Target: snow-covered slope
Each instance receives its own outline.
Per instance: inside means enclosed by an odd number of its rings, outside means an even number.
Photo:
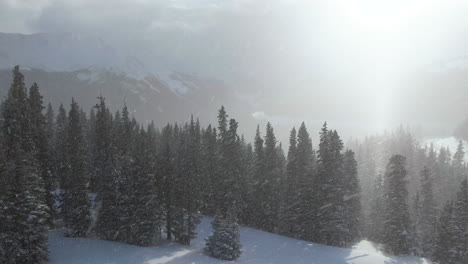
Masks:
[[[432,143],[434,145],[435,149],[439,149],[443,147],[445,148],[449,148],[452,154],[457,151],[458,146],[460,140],[454,137],[445,137],[441,138],[429,138],[424,140],[423,144],[427,144],[429,145]],[[464,149],[465,153],[466,152],[468,151],[468,143],[467,141],[463,141]],[[468,163],[468,155],[465,155],[465,159]]]
[[[52,232],[49,238],[50,250],[50,264],[186,264],[191,263],[195,264],[204,263],[210,264],[231,263],[214,259],[204,255],[202,251],[204,244],[204,238],[211,233],[210,218],[205,218],[198,229],[198,238],[193,241],[191,246],[182,246],[175,243],[166,243],[156,247],[147,248],[128,245],[120,243],[91,239],[77,238],[64,238],[60,232]],[[428,262],[419,258],[411,257],[393,257],[385,256],[374,248],[371,243],[364,241],[358,244],[352,249],[335,248],[280,236],[244,227],[241,230],[241,242],[244,250],[241,258],[234,263],[269,264],[389,264],[423,264]]]

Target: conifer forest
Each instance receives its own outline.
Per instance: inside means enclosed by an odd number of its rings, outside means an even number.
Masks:
[[[468,264],[468,0],[169,0],[0,0],[0,264],[445,264]]]

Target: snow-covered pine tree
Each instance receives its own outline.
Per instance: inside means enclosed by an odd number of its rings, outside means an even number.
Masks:
[[[54,168],[56,172],[57,181],[59,186],[62,186],[66,167],[66,159],[65,161],[66,153],[66,144],[68,119],[66,111],[63,105],[64,104],[60,104],[58,112],[55,123],[54,144]]]
[[[354,152],[350,150],[346,150],[344,154],[343,161],[343,169],[345,181],[345,185],[344,207],[347,227],[346,227],[344,239],[347,244],[358,241],[360,237],[361,199],[360,195],[361,191],[358,177],[357,172],[357,164]]]
[[[172,239],[172,227],[175,208],[175,188],[174,184],[175,170],[175,166],[174,162],[175,158],[174,147],[175,135],[175,131],[178,130],[177,126],[174,127],[168,124],[167,126],[163,128],[160,141],[160,146],[158,156],[158,163],[159,167],[158,171],[157,171],[162,182],[162,187],[161,192],[163,196],[164,213],[165,227],[168,241]]]
[[[280,233],[284,235],[294,237],[301,232],[298,223],[300,212],[299,206],[300,200],[296,194],[299,191],[297,157],[297,133],[294,126],[290,133],[287,160],[285,182],[285,189],[281,204],[280,217]]]
[[[67,230],[66,235],[76,237],[86,237],[91,222],[90,213],[90,202],[88,196],[88,180],[86,162],[86,147],[83,143],[83,133],[80,118],[80,110],[78,105],[73,98],[68,116],[68,123],[66,137],[66,154],[65,158],[66,164],[61,188],[62,214],[64,223]]]
[[[413,240],[414,247],[414,251],[413,253],[418,256],[422,256],[423,255],[422,248],[419,231],[420,231],[418,227],[419,227],[421,218],[421,201],[420,196],[418,191],[414,197],[412,203],[412,205],[410,209],[410,219],[412,227],[411,226],[414,236],[414,242]]]
[[[314,182],[316,174],[316,161],[315,152],[312,147],[312,141],[306,127],[304,121],[298,130],[297,139],[297,157],[296,155],[298,169],[297,174],[298,181],[297,197],[294,198],[294,201],[301,201],[296,209],[299,210],[299,217],[296,221],[296,225],[299,226],[300,234],[303,238],[312,241],[316,236],[316,210]]]
[[[386,168],[384,179],[384,206],[385,210],[383,242],[387,250],[396,255],[401,255],[410,254],[413,246],[413,235],[411,232],[411,227],[408,204],[408,192],[406,188],[406,178],[407,174],[406,167],[406,158],[400,155],[393,155],[390,160]]]
[[[371,208],[369,218],[369,226],[368,230],[370,230],[369,234],[369,238],[373,241],[381,243],[384,241],[383,222],[384,224],[384,211],[385,213],[384,204],[384,192],[383,179],[382,174],[378,174],[375,179],[374,187],[374,191],[373,198],[371,202]]]
[[[42,96],[39,91],[39,87],[35,82],[29,90],[29,104],[31,116],[30,116],[32,139],[36,148],[36,158],[40,167],[40,175],[43,180],[45,192],[44,194],[45,202],[49,209],[52,210],[54,203],[53,191],[54,189],[52,170],[52,165],[50,153],[49,140],[46,129],[46,118],[43,112],[44,108],[43,103]],[[48,212],[49,217],[47,222],[50,227],[53,226],[53,220],[51,211]]]
[[[202,207],[202,212],[206,215],[214,215],[216,211],[215,207],[214,198],[216,177],[218,168],[217,165],[217,136],[216,129],[210,125],[202,132],[201,141],[201,175],[204,188],[202,190],[202,198],[203,202]]]
[[[260,133],[260,128],[258,124],[254,141],[254,153],[253,170],[249,196],[248,201],[250,209],[252,213],[250,217],[250,224],[257,228],[262,228],[263,216],[263,205],[264,195],[263,186],[265,174],[265,164],[264,141]]]
[[[239,227],[235,218],[234,214],[229,210],[227,214],[225,215],[220,212],[216,214],[212,223],[213,234],[206,239],[206,244],[204,250],[205,254],[218,259],[231,261],[239,258],[242,252],[241,248],[239,231]]]
[[[172,232],[175,236],[177,241],[188,246],[191,240],[196,236],[195,230],[201,220],[200,210],[201,206],[200,185],[199,186],[200,172],[200,132],[199,121],[195,122],[192,116],[190,123],[185,125],[183,130],[179,136],[178,147],[176,182],[176,209],[174,213],[174,221],[172,227]]]
[[[278,219],[280,200],[280,184],[282,183],[283,171],[282,164],[280,161],[280,157],[277,148],[277,143],[271,123],[268,122],[266,128],[266,133],[264,141],[265,145],[264,147],[263,174],[260,179],[260,185],[256,187],[261,192],[257,199],[261,199],[262,203],[260,208],[261,212],[260,223],[260,228],[268,232],[273,232],[277,230],[278,226]]]
[[[239,222],[245,225],[250,225],[251,223],[252,208],[250,205],[252,190],[252,182],[254,159],[254,155],[252,146],[250,143],[246,143],[244,136],[241,136],[241,173],[241,182],[240,195],[239,212],[238,216]]]
[[[94,165],[98,193],[98,197],[101,203],[95,228],[97,234],[101,239],[110,240],[114,240],[118,237],[119,227],[117,209],[117,205],[120,198],[119,195],[117,180],[117,173],[114,169],[114,147],[112,143],[112,116],[105,103],[105,99],[101,96],[99,98],[99,103],[95,106],[96,110],[96,153]]]
[[[155,172],[156,170],[156,139],[155,132],[150,129],[146,131],[141,129],[136,139],[135,154],[135,173],[131,182],[133,196],[132,196],[130,212],[133,214],[130,218],[131,226],[131,244],[143,246],[150,246],[161,237],[162,215],[162,197],[158,187],[160,180]],[[124,116],[126,115],[124,110]]]
[[[95,165],[96,149],[96,118],[95,109],[96,108],[92,107],[89,114],[88,125],[88,129],[85,135],[88,146],[87,152],[88,156],[87,160],[89,176],[90,177],[89,181],[89,186],[90,192],[95,193],[97,192],[97,178],[95,174],[96,171],[94,165]]]
[[[285,187],[283,202],[283,208],[281,211],[281,233],[290,236],[302,239],[312,240],[316,237],[315,230],[315,225],[314,194],[313,188],[315,157],[311,140],[304,123],[302,123],[297,133],[294,127],[290,134],[290,147],[288,153],[286,171]]]
[[[455,180],[454,180],[450,183],[455,184],[452,188],[456,188],[456,185],[461,182],[467,177],[468,177],[466,167],[465,158],[465,154],[463,142],[464,141],[460,140],[458,145],[457,150],[454,154],[452,162],[453,171]]]
[[[213,235],[208,238],[206,242],[205,252],[209,255],[224,260],[235,260],[240,256],[241,250],[239,230],[237,222],[238,206],[240,199],[239,195],[240,191],[242,166],[240,157],[241,151],[240,139],[237,133],[238,124],[234,119],[230,119],[229,124],[229,130],[227,127],[227,115],[223,106],[220,108],[218,116],[218,126],[219,166],[223,169],[219,171],[220,182],[219,183],[220,193],[224,194],[223,199],[219,203],[213,226]]]
[[[49,163],[50,163],[49,167],[51,171],[51,177],[52,189],[55,190],[55,189],[58,185],[56,172],[55,161],[55,126],[56,128],[55,120],[55,116],[53,108],[51,103],[47,104],[47,108],[45,116],[45,125],[46,135],[48,143],[48,149]],[[54,210],[52,210],[52,213],[55,214]]]
[[[431,257],[433,252],[435,241],[435,230],[437,219],[437,210],[435,201],[433,193],[433,183],[432,176],[430,171],[426,166],[420,171],[421,181],[421,185],[419,211],[418,223],[416,227],[417,236],[421,249],[423,256],[427,257]]]
[[[7,223],[8,219],[6,212],[6,210],[8,207],[8,199],[7,192],[10,188],[8,180],[9,176],[6,174],[7,170],[7,163],[5,159],[5,149],[4,144],[3,131],[0,131],[0,180],[3,184],[0,185],[0,263],[8,263],[6,257],[6,243],[8,239],[8,226],[4,223]],[[0,115],[0,128],[3,129],[3,115]],[[3,109],[3,103],[0,103],[0,109]]]
[[[2,219],[2,237],[0,247],[3,248],[5,264],[14,263],[45,263],[48,257],[47,244],[48,227],[47,222],[49,208],[45,203],[45,192],[40,172],[40,166],[36,158],[36,148],[32,137],[31,118],[31,109],[28,101],[27,90],[24,83],[24,78],[17,65],[13,70],[13,80],[6,99],[2,108],[2,127],[5,156],[4,171],[2,184],[6,186],[2,197],[3,213],[9,217]]]
[[[132,215],[132,208],[133,206],[131,198],[133,189],[131,189],[132,179],[131,178],[136,172],[134,164],[134,160],[131,149],[135,146],[135,137],[132,130],[131,124],[126,106],[124,106],[122,116],[119,110],[116,112],[112,121],[111,135],[112,153],[112,164],[114,175],[114,192],[116,199],[114,203],[115,208],[113,212],[115,216],[114,223],[117,230],[116,234],[113,240],[131,244],[131,230],[132,224],[130,220]],[[126,118],[124,118],[125,112],[127,112]]]
[[[320,135],[320,141],[318,155],[318,173],[315,184],[317,189],[316,194],[316,209],[318,238],[317,242],[329,245],[340,246],[346,245],[346,241],[344,235],[347,229],[346,224],[344,204],[345,190],[343,172],[343,156],[341,152],[343,148],[343,144],[336,131],[332,130],[329,131],[325,122]]]
[[[468,179],[465,178],[460,185],[459,190],[457,194],[457,199],[454,205],[454,210],[455,224],[457,232],[456,247],[457,255],[457,259],[461,264],[468,259]]]
[[[454,212],[454,203],[450,200],[444,207],[438,222],[437,227],[437,235],[436,242],[433,255],[433,259],[436,263],[441,264],[463,264],[457,261],[458,254],[457,253],[457,237],[458,235],[456,226],[456,222]]]

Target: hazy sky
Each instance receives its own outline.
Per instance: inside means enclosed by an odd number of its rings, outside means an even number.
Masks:
[[[315,121],[332,120],[344,126],[372,126],[380,128],[390,124],[420,121],[430,123],[454,122],[468,113],[464,103],[455,106],[451,103],[428,106],[425,93],[429,88],[420,88],[438,83],[437,91],[444,88],[447,71],[464,71],[468,61],[468,1],[393,0],[389,1],[363,0],[285,1],[242,0],[238,1],[218,0],[176,0],[170,1],[134,0],[0,0],[0,31],[26,33],[44,32],[55,33],[67,32],[99,36],[119,49],[140,58],[152,69],[166,67],[207,77],[225,80],[243,91],[254,91],[258,96],[259,108],[255,118],[267,118],[282,122],[301,120]],[[463,78],[450,84],[457,98],[466,98],[468,91]],[[431,90],[431,100],[445,100]],[[416,111],[421,106],[427,107],[422,110],[427,116]],[[451,111],[442,109],[448,107],[453,107]],[[405,94],[412,95],[410,101]]]

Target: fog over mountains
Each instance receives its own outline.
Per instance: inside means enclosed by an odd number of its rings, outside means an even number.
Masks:
[[[123,54],[101,39],[67,33],[61,34],[33,34],[29,35],[0,33],[0,95],[4,97],[11,81],[11,68],[15,65],[21,65],[26,77],[26,81],[30,86],[34,80],[39,84],[47,101],[58,102],[68,105],[71,95],[85,107],[90,107],[96,103],[96,97],[101,94],[106,97],[109,104],[113,109],[120,109],[125,102],[136,118],[144,122],[154,121],[161,126],[169,122],[182,122],[188,120],[191,114],[203,120],[215,121],[217,109],[223,104],[230,108],[238,116],[246,121],[253,120],[251,102],[242,98],[247,98],[222,81],[213,79],[206,79],[179,71],[162,67],[158,68],[147,68],[139,58]]]
[[[383,90],[376,90],[377,96],[372,96],[362,81],[363,87],[355,83],[347,87],[346,75],[336,74],[336,78],[324,76],[301,79],[294,75],[283,75],[283,83],[271,84],[278,76],[261,74],[248,78],[244,75],[214,75],[202,70],[192,72],[185,64],[169,63],[155,55],[141,56],[142,52],[115,47],[103,38],[85,34],[61,33],[46,33],[24,34],[0,33],[0,95],[4,96],[11,80],[11,68],[15,65],[22,65],[29,86],[33,80],[39,83],[47,100],[67,104],[71,95],[85,107],[91,107],[100,93],[108,99],[109,105],[117,109],[126,103],[138,119],[144,122],[154,121],[159,125],[174,121],[181,122],[187,120],[191,114],[204,120],[215,121],[216,111],[220,105],[225,105],[233,116],[240,120],[241,129],[248,137],[252,137],[254,131],[246,130],[258,123],[272,122],[277,130],[279,139],[286,143],[289,129],[305,121],[316,132],[325,120],[342,130],[345,138],[359,137],[403,124],[417,129],[424,136],[449,136],[458,123],[466,117],[465,103],[468,99],[468,80],[466,57],[457,57],[429,65],[425,68],[407,73]],[[381,97],[386,97],[385,112],[378,109],[382,107]],[[388,85],[378,81],[376,85]],[[207,67],[201,62],[199,67]],[[380,116],[379,122],[374,121]]]

